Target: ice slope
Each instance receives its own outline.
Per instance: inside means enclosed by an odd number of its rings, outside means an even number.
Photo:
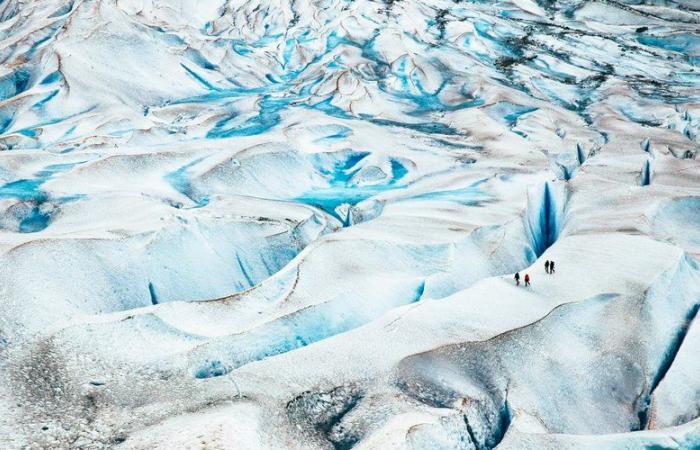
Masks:
[[[700,379],[697,362],[700,297],[700,167],[697,160],[700,125],[700,11],[693,0],[635,1],[270,0],[185,2],[180,0],[0,0],[0,419],[1,449],[335,448],[478,449],[502,448],[691,449],[700,447]],[[514,287],[513,273],[532,276],[532,287]],[[544,274],[543,262],[555,259],[557,274]]]

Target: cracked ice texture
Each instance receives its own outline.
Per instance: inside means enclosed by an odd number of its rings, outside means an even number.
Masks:
[[[700,167],[697,161],[700,125],[700,12],[695,1],[462,1],[430,0],[356,1],[0,0],[0,372],[0,425],[2,448],[185,448],[199,444],[217,448],[697,448],[700,444],[700,397],[698,319],[700,300]],[[516,289],[510,280],[516,271],[533,277],[531,289]],[[556,276],[542,270],[545,259],[556,260]]]

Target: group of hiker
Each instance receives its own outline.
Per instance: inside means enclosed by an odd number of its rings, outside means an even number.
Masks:
[[[546,273],[551,274],[555,273],[555,261],[546,260],[544,265]],[[526,273],[524,277],[524,284],[526,287],[530,286],[530,276]],[[520,276],[519,272],[516,272],[514,278],[515,278],[516,286],[520,286]]]

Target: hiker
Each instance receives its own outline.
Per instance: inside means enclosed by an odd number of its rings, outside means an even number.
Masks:
[[[520,277],[519,273],[516,272],[514,278],[515,278],[516,286],[519,286],[520,281]]]
[[[530,286],[530,279],[529,274],[525,274],[524,280],[525,282],[525,287]]]
[[[551,273],[549,272],[550,268],[550,261],[548,260],[546,260],[544,265],[545,267],[546,274],[547,273]]]
[[[552,274],[555,272],[554,267],[555,264],[553,260],[552,262],[551,260],[550,265],[549,273]]]

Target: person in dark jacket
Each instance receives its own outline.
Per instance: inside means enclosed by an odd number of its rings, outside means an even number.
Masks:
[[[525,282],[525,287],[530,286],[530,279],[529,274],[525,274],[524,280]]]
[[[555,272],[554,267],[555,264],[554,261],[550,261],[550,264],[549,273],[552,274]]]
[[[547,273],[549,273],[550,267],[550,261],[548,260],[546,260],[544,265],[545,267],[546,274]]]
[[[514,277],[516,284],[516,286],[519,286],[520,281],[520,277],[519,273],[516,272]]]

